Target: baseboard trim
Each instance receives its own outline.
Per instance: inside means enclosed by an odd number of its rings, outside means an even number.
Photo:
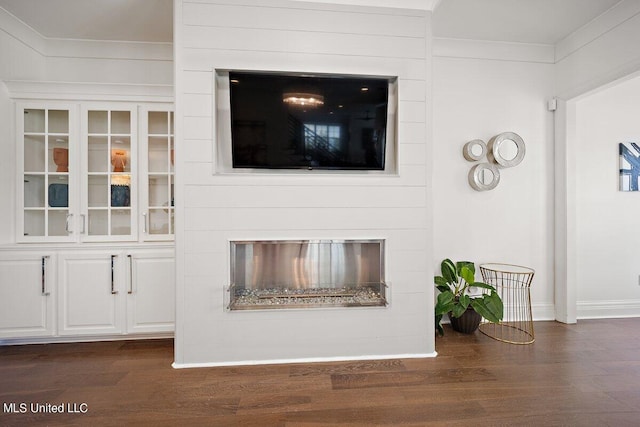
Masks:
[[[540,303],[536,304],[532,304],[532,315],[534,321],[546,321],[555,320],[556,317],[555,312],[555,305],[552,303]]]
[[[617,318],[640,317],[640,300],[625,300],[617,301],[588,302],[577,302],[577,318],[580,319]]]
[[[335,362],[372,360],[406,359],[415,358],[433,358],[437,356],[437,352],[429,353],[407,354],[379,355],[348,356],[326,357],[295,358],[287,359],[250,360],[237,361],[221,362],[185,363],[180,363],[174,362],[171,366],[175,369],[202,368],[213,367],[241,366],[252,365],[287,364],[300,363]]]
[[[92,336],[71,336],[49,337],[19,338],[0,338],[0,346],[22,345],[37,344],[75,343],[82,342],[117,341],[132,340],[140,340],[159,339],[174,338],[174,332],[168,333],[139,334],[131,335],[116,335],[102,336],[98,335]]]

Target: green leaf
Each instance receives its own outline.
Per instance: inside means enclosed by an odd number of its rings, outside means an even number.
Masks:
[[[456,304],[451,311],[452,316],[456,318],[459,318],[466,310],[466,308],[459,304]]]
[[[436,330],[440,336],[443,336],[444,334],[444,330],[441,324],[441,322],[443,315],[441,314],[439,315],[435,315],[435,326]]]
[[[460,274],[465,281],[469,284],[474,283],[475,279],[474,276],[474,272],[467,266],[465,266],[461,268]]]
[[[434,279],[434,283],[437,285],[441,285],[448,286],[448,284],[445,278],[441,276],[435,276]]]
[[[456,270],[458,273],[458,275],[462,275],[461,273],[463,268],[466,267],[475,275],[475,266],[473,262],[465,261],[460,261],[456,263]]]
[[[485,295],[483,299],[488,309],[493,313],[495,317],[494,318],[498,321],[502,321],[504,313],[504,309],[503,302],[500,297],[496,292],[491,292],[491,294]],[[494,322],[496,320],[487,319]]]
[[[441,315],[446,313],[452,310],[455,305],[455,302],[453,292],[447,291],[439,294],[436,301],[435,312],[436,315]]]
[[[441,292],[445,292],[450,291],[450,287],[447,285],[437,285],[436,288]]]
[[[456,267],[453,262],[449,259],[444,259],[441,264],[441,271],[443,276],[447,283],[452,284],[457,283],[458,279],[458,276],[456,272]]]
[[[495,291],[496,289],[492,286],[483,282],[474,282],[470,285],[473,287],[481,288],[490,290]]]
[[[480,298],[476,298],[471,301],[471,305],[477,313],[478,312],[483,317],[489,321],[497,324],[503,317],[503,305],[502,301],[497,293],[493,292],[491,294],[487,294]]]
[[[461,295],[458,300],[458,304],[460,305],[466,310],[470,303],[471,299],[469,295]]]

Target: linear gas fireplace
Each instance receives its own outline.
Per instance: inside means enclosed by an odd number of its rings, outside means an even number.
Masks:
[[[232,241],[230,246],[231,254],[231,283],[227,290],[227,309],[234,310],[277,309],[323,307],[378,307],[387,305],[387,285],[384,279],[384,240],[273,240],[269,241]]]

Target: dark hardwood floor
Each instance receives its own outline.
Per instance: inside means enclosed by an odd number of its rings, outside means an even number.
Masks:
[[[495,341],[479,333],[467,337],[447,329],[445,337],[436,340],[438,358],[329,363],[274,365],[173,370],[171,366],[173,355],[172,340],[130,341],[0,347],[0,426],[59,425],[95,426],[100,425],[261,426],[424,426],[428,425],[640,426],[640,318],[607,320],[584,320],[575,325],[546,322],[535,322],[536,342],[531,345],[511,345]],[[64,403],[65,413],[31,413],[31,403],[50,404],[50,408]],[[8,413],[12,402],[18,412],[24,402],[26,413]]]

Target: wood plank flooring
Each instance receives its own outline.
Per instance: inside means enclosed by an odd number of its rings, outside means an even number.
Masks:
[[[495,341],[477,332],[469,337],[447,329],[445,336],[436,340],[438,358],[190,369],[172,370],[173,344],[171,340],[129,341],[0,347],[0,426],[48,425],[53,426],[172,426],[293,426],[310,427],[470,425],[494,426],[640,426],[640,318],[632,319],[584,320],[575,325],[546,322],[535,322],[536,343],[520,347]],[[65,413],[32,413],[30,403],[64,405]],[[28,405],[25,413],[8,413],[11,403]],[[78,413],[68,413],[67,403]]]

